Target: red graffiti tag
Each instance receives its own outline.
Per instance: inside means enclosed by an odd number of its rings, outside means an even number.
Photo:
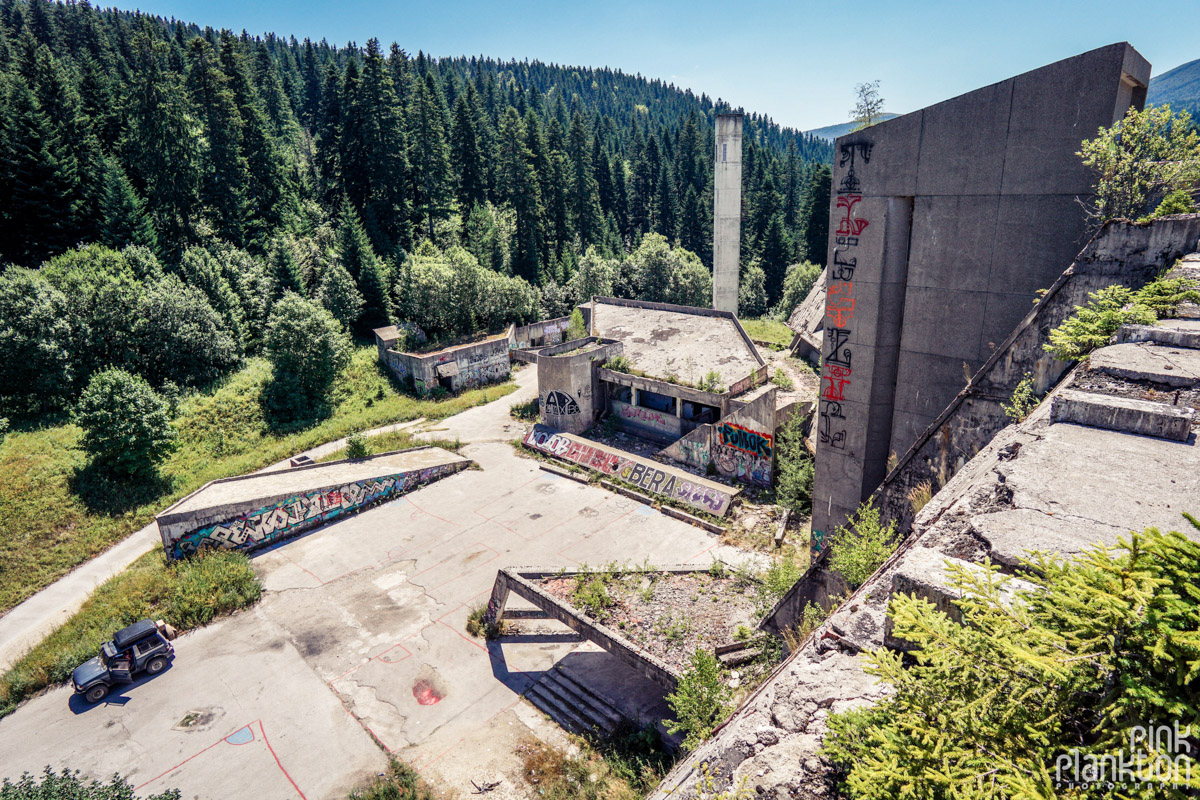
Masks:
[[[869,224],[868,220],[856,218],[853,214],[853,206],[862,200],[862,195],[846,195],[837,197],[837,208],[845,208],[846,212],[844,217],[840,220],[835,235],[842,236],[858,236]]]
[[[823,387],[821,395],[824,399],[834,401],[844,401],[844,388],[850,381],[851,369],[827,364],[822,380],[828,384]]]
[[[851,295],[853,288],[852,282],[846,281],[834,281],[829,285],[827,298],[826,315],[833,323],[830,327],[845,328],[853,318],[854,314],[855,299]]]

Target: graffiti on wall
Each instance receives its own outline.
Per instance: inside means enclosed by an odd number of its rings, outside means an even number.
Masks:
[[[749,454],[756,457],[769,460],[772,456],[773,450],[773,438],[771,434],[763,433],[733,422],[722,422],[717,429],[720,445]]]
[[[319,490],[285,499],[234,518],[188,532],[173,543],[169,555],[175,559],[189,556],[203,549],[250,549],[278,541],[341,516],[353,513],[383,500],[402,494],[460,469],[461,465],[456,463],[433,466],[429,468],[346,484],[335,488]]]
[[[558,390],[554,390],[547,393],[542,403],[543,412],[548,415],[579,415],[581,411],[577,401],[568,393]]]
[[[621,480],[657,495],[671,498],[720,517],[727,510],[731,497],[729,493],[713,486],[690,480],[663,469],[657,464],[590,445],[585,441],[537,425],[525,438],[524,442],[527,446]]]
[[[724,476],[761,486],[769,486],[771,482],[771,459],[757,457],[742,450],[716,443],[712,449],[712,461],[718,472]]]
[[[683,462],[703,469],[707,468],[711,460],[708,438],[697,441],[688,439],[681,439],[678,443],[679,449]]]
[[[856,254],[861,234],[871,223],[855,210],[862,199],[861,182],[855,168],[870,161],[873,145],[867,142],[858,142],[840,146],[839,163],[846,171],[837,188],[836,209],[845,210],[834,233],[834,247],[827,285],[823,363],[821,375],[818,442],[837,449],[845,449],[847,434],[842,405],[852,377],[852,349],[850,342],[855,306],[853,281],[858,259]]]
[[[611,405],[613,409],[620,418],[631,425],[677,436],[680,429],[680,422],[673,414],[660,412],[653,409],[612,400]]]

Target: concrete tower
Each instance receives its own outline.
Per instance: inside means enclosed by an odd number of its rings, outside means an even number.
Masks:
[[[718,114],[716,121],[716,142],[714,188],[713,251],[713,308],[737,314],[739,277],[742,169],[742,114]]]

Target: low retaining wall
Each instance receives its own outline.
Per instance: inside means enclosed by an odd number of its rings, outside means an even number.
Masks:
[[[273,473],[258,474],[210,482],[156,516],[164,549],[171,560],[186,557],[205,549],[253,550],[274,544],[339,518],[353,514],[465,469],[471,461],[437,448],[427,447],[389,453],[356,462],[344,461],[319,464]],[[369,472],[372,461],[377,463],[379,475],[337,482],[338,471]],[[290,477],[302,489],[279,493],[279,483]],[[327,472],[329,485],[313,486],[315,477],[319,484]],[[255,481],[263,484],[262,491],[256,491]],[[402,461],[414,462],[406,469]]]
[[[723,516],[739,489],[712,482],[649,460],[569,434],[561,433],[542,425],[536,425],[524,439],[524,444],[532,449],[581,465],[604,475],[616,477],[654,495],[679,501],[712,515]]]

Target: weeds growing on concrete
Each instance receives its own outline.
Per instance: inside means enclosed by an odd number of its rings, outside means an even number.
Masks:
[[[795,652],[804,642],[829,615],[840,602],[838,599],[830,609],[825,609],[819,605],[812,603],[807,603],[795,625],[781,632],[782,637],[790,652]]]
[[[714,394],[720,394],[724,392],[725,388],[720,375],[716,370],[709,370],[695,388],[707,392]]]
[[[919,483],[910,489],[907,495],[907,498],[914,516],[924,508],[932,498],[933,494],[932,484],[929,480]]]
[[[885,562],[898,545],[894,521],[882,525],[880,512],[870,499],[860,506],[844,526],[837,527],[833,538],[829,564],[831,569],[841,574],[851,589],[857,589]]]
[[[772,382],[782,390],[787,391],[794,389],[794,382],[782,368],[777,368],[772,378]]]
[[[348,459],[363,459],[370,455],[371,451],[366,438],[361,432],[356,431],[346,438],[345,457]]]
[[[487,606],[481,604],[471,610],[466,623],[466,630],[472,636],[477,638],[481,637],[491,640],[510,634],[510,624],[506,622],[488,622],[487,617]]]
[[[510,415],[517,420],[530,422],[538,420],[540,412],[539,398],[535,397],[527,401],[514,404],[510,407]]]
[[[1016,422],[1022,422],[1037,407],[1041,399],[1037,394],[1034,388],[1034,380],[1031,372],[1026,372],[1023,378],[1015,388],[1009,403],[1001,403],[1001,407],[1009,418]]]
[[[413,768],[395,758],[391,758],[387,772],[374,778],[365,786],[351,792],[348,800],[434,800],[439,796],[419,775]]]
[[[75,615],[16,663],[11,670],[0,678],[0,716],[10,713],[22,700],[50,685],[69,681],[74,668],[97,654],[102,644],[118,630],[143,618],[163,619],[181,631],[203,626],[215,618],[256,602],[261,594],[261,587],[248,559],[240,553],[213,551],[186,560],[168,563],[162,550],[155,550],[100,586]]]
[[[639,800],[651,792],[672,765],[672,757],[661,748],[657,732],[650,728],[639,729],[624,725],[606,739],[571,737],[580,752],[573,756],[558,748],[540,741],[530,740],[518,746],[518,752],[523,758],[523,778],[540,800]]]
[[[668,732],[685,734],[683,745],[684,750],[693,750],[712,734],[713,729],[733,711],[727,687],[721,682],[720,664],[715,655],[707,650],[698,648],[693,655],[689,667],[680,678],[675,692],[668,695],[668,701],[675,719],[665,721]]]
[[[572,602],[594,618],[603,621],[617,602],[608,589],[610,583],[618,578],[620,574],[616,562],[611,562],[600,570],[593,570],[585,564],[580,567],[580,571],[574,577],[575,585],[571,595]]]

